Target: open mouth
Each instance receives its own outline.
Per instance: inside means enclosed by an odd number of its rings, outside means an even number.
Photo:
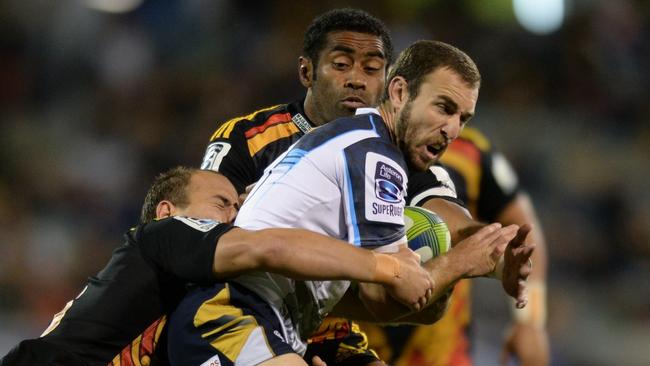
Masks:
[[[435,157],[436,156],[438,156],[443,153],[447,145],[442,144],[440,145],[427,145],[426,150]]]

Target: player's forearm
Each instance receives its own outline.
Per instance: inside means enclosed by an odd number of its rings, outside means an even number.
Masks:
[[[378,256],[370,251],[357,248],[345,242],[305,230],[297,229],[268,229],[257,231],[248,231],[234,228],[234,234],[220,239],[215,256],[215,273],[221,278],[250,271],[265,271],[281,274],[295,279],[312,280],[335,280],[339,279],[368,282],[387,283],[391,281],[391,276],[386,271],[386,265],[378,267]]]
[[[387,324],[402,324],[406,323],[417,324],[433,324],[441,318],[446,310],[449,298],[451,288],[448,288],[444,293],[433,296],[422,310],[414,312],[388,295],[383,286],[367,283],[361,283],[359,286],[359,298],[362,305],[366,310],[363,314],[363,318],[351,318],[355,320]]]
[[[468,211],[459,205],[444,199],[438,198],[431,198],[424,203],[422,207],[432,211],[439,215],[446,224],[450,232],[452,245],[453,245],[470,236],[482,227],[486,225],[485,224],[475,221],[471,216]]]
[[[383,287],[370,284],[360,284],[360,290],[359,295],[363,304],[373,315],[375,322],[390,323],[395,322],[399,320],[427,324],[437,321],[441,317],[440,308],[444,310],[437,301],[445,296],[453,285],[466,274],[467,270],[462,257],[452,250],[450,252],[432,259],[422,264],[423,268],[427,271],[433,280],[432,295],[429,301],[423,310],[416,316],[412,316],[413,312],[387,295]]]
[[[422,310],[399,318],[394,321],[395,324],[433,324],[442,318],[447,310],[453,289],[450,287],[445,294],[444,294],[437,299],[431,302]]]
[[[372,281],[376,265],[376,261],[372,252],[357,248],[347,243],[305,230],[295,229],[267,229],[257,233],[258,237],[263,240],[266,247],[260,248],[263,252],[262,263],[263,270],[279,273],[296,279],[315,280],[333,280],[342,279],[360,281]]]

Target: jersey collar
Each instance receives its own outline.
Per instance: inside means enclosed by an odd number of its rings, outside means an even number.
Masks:
[[[291,104],[295,109],[291,114],[291,118],[293,122],[301,131],[304,135],[305,134],[316,127],[313,124],[306,116],[304,109],[304,99],[295,101]]]
[[[362,108],[358,108],[355,113],[355,115],[366,114],[372,113],[375,114],[380,115],[379,111],[375,108],[366,107]]]

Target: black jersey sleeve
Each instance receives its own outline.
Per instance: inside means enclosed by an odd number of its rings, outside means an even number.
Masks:
[[[244,125],[240,119],[237,124],[232,121],[227,122],[215,132],[207,148],[201,165],[201,169],[218,171],[227,177],[234,186],[239,194],[244,193],[246,187],[256,181],[256,169],[252,158],[249,153],[247,142],[243,128]]]
[[[162,272],[189,282],[204,283],[214,280],[213,269],[214,255],[218,239],[234,227],[228,224],[217,223],[215,221],[176,216],[147,224],[140,227],[136,235],[136,241],[145,259],[155,268]]]
[[[477,215],[479,219],[486,221],[496,221],[497,217],[501,212],[516,196],[520,189],[517,176],[507,159],[500,153],[490,149],[482,152],[481,161],[481,171],[480,192],[478,197],[477,210]]]
[[[442,165],[436,164],[425,171],[417,172],[412,172],[409,178],[407,201],[407,205],[412,206],[423,206],[429,199],[436,198],[441,198],[458,204],[465,207],[464,203],[458,199],[455,186],[447,170]]]

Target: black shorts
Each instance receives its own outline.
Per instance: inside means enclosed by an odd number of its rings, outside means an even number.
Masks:
[[[190,291],[172,314],[168,323],[168,352],[169,360],[172,365],[219,365],[224,366],[257,364],[283,354],[295,353],[291,346],[282,338],[282,327],[279,320],[269,305],[255,294],[243,287],[232,284],[216,284],[213,286],[196,288]]]
[[[36,339],[24,340],[11,350],[4,358],[0,360],[0,366],[32,366],[36,365],[53,366],[89,366],[86,362],[68,351],[41,339]]]

